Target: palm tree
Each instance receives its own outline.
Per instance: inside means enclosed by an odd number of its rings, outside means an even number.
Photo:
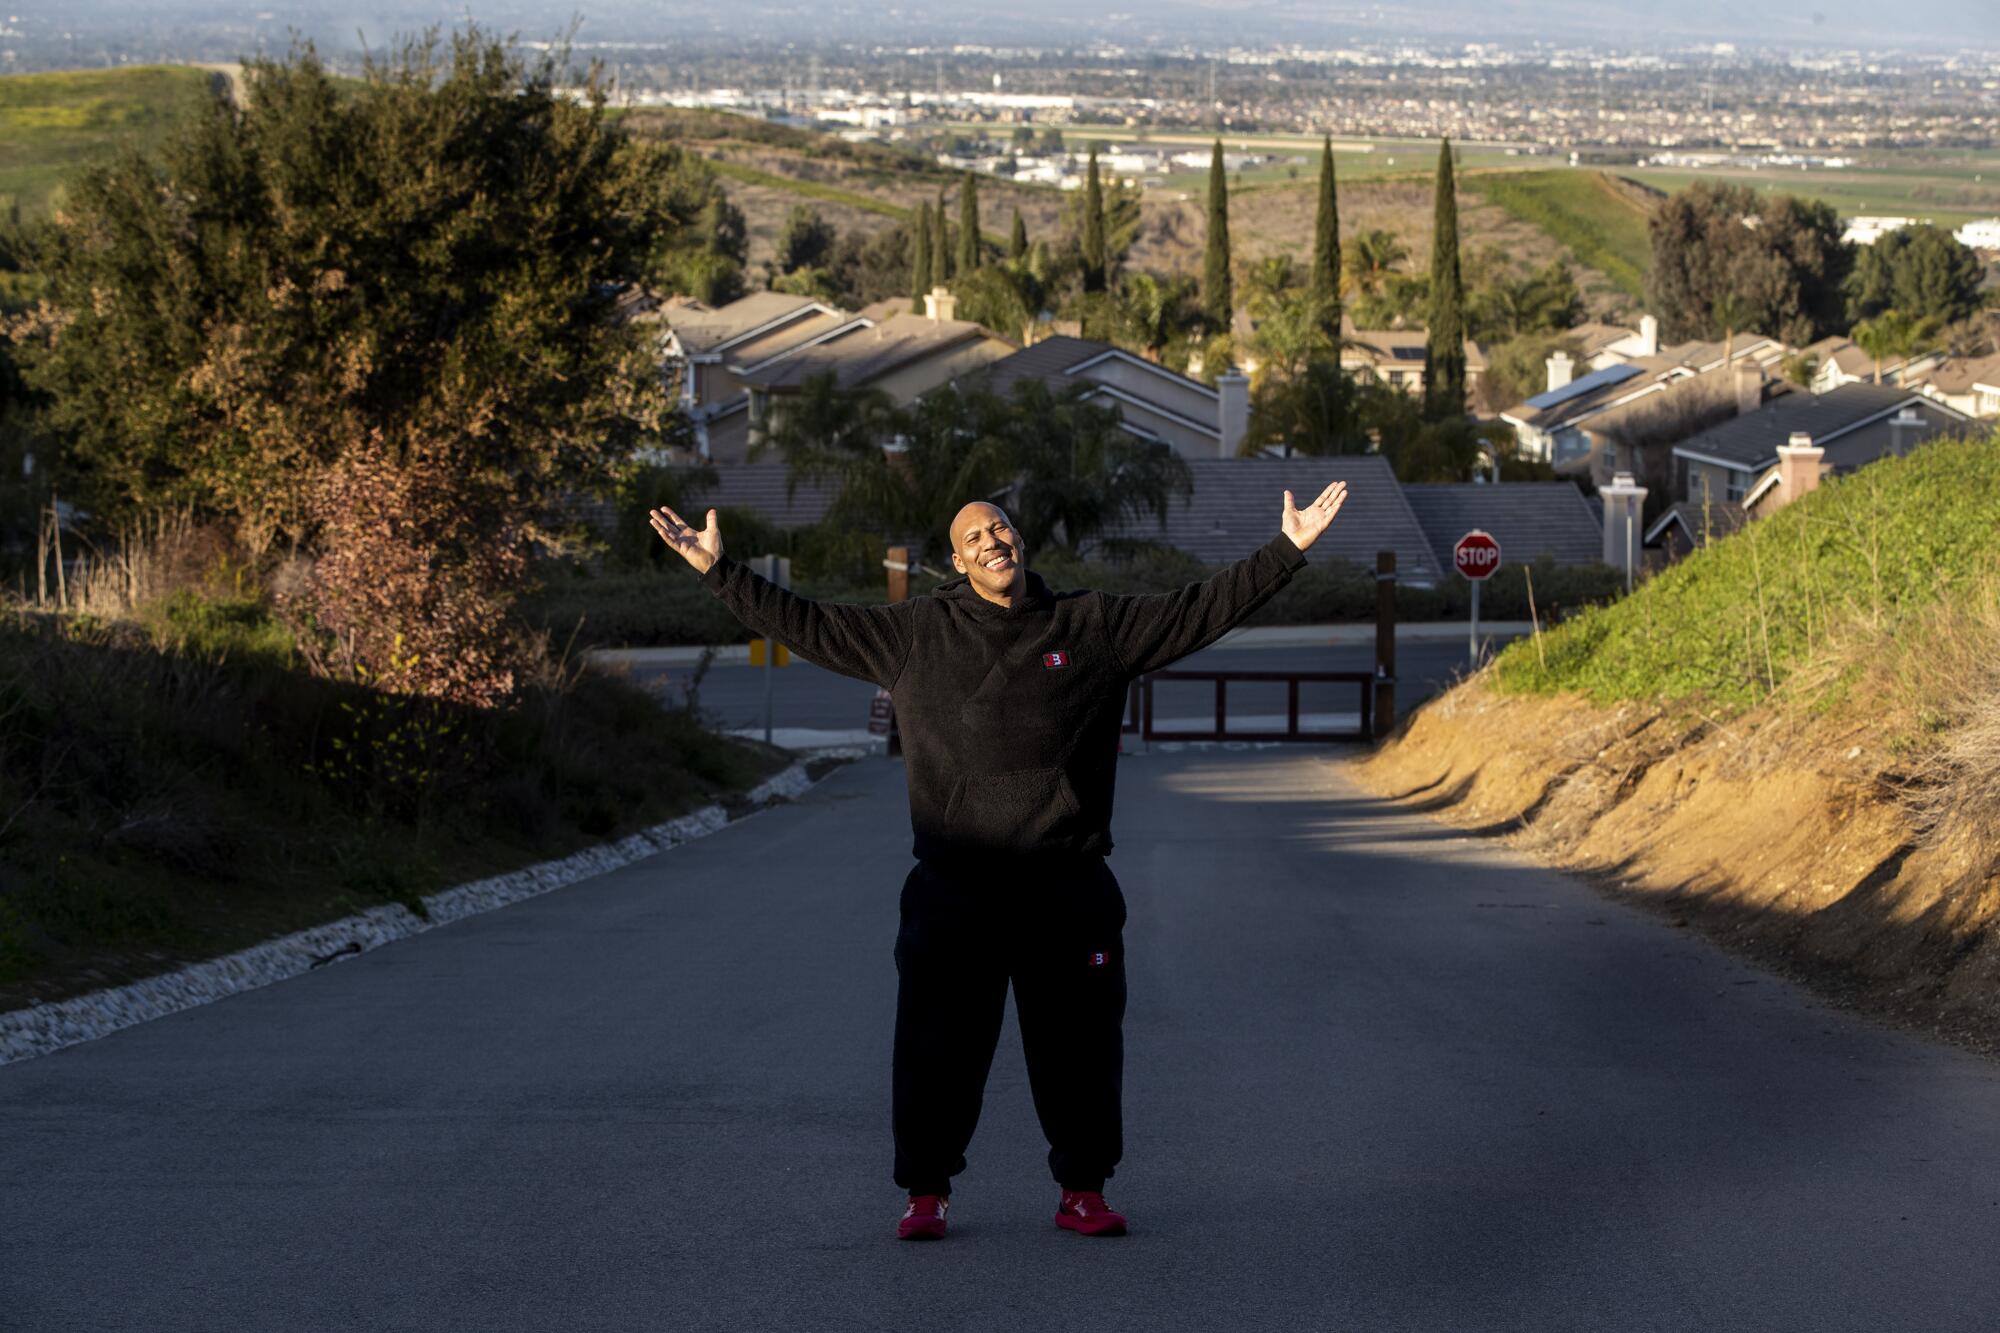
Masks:
[[[1007,507],[1030,553],[1061,545],[1078,552],[1109,529],[1151,512],[1164,522],[1171,500],[1192,494],[1192,475],[1185,461],[1165,442],[1141,439],[1123,428],[1118,409],[1088,399],[1093,386],[1081,385],[1056,393],[1040,380],[1018,382],[1012,400],[992,400],[1006,409],[1009,458],[1017,473]]]
[[[1368,229],[1357,234],[1350,245],[1343,247],[1343,289],[1371,298],[1379,294],[1393,273],[1409,259],[1409,251],[1392,232],[1382,229]]]
[[[1883,311],[1874,318],[1855,325],[1850,334],[1851,340],[1869,354],[1874,363],[1874,383],[1881,384],[1884,359],[1902,359],[1905,363],[1934,337],[1938,327],[1936,317],[1916,318],[1891,308]]]
[[[1735,334],[1746,325],[1752,313],[1747,302],[1737,293],[1729,292],[1717,297],[1710,310],[1714,323],[1722,328],[1724,334],[1725,350],[1723,365],[1726,371],[1733,363],[1733,347]]]
[[[1121,316],[1131,338],[1148,358],[1158,362],[1169,343],[1192,327],[1199,315],[1194,303],[1196,288],[1192,280],[1179,276],[1163,277],[1141,273],[1128,276],[1120,286],[1119,303]]]

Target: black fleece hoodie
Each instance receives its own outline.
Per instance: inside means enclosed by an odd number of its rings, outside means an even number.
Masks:
[[[1131,596],[1091,591],[1053,591],[1030,570],[1026,595],[1009,608],[988,602],[960,575],[930,594],[882,607],[819,603],[778,588],[725,554],[703,576],[703,581],[749,629],[782,642],[805,660],[891,690],[904,747],[916,857],[930,861],[1046,853],[1107,854],[1119,731],[1130,681],[1209,645],[1271,597],[1306,563],[1302,551],[1282,532],[1255,552],[1204,581],[1169,593]]]

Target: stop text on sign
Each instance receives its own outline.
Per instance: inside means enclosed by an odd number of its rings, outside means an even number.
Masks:
[[[1501,564],[1501,551],[1498,542],[1484,531],[1475,529],[1461,538],[1454,547],[1454,562],[1457,572],[1469,580],[1482,581],[1493,575]]]

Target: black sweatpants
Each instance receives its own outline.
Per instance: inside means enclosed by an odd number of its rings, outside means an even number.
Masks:
[[[902,889],[900,927],[894,953],[900,975],[893,1059],[894,1179],[908,1193],[948,1195],[976,1126],[1011,980],[1034,1103],[1048,1143],[1050,1170],[1065,1189],[1100,1190],[1121,1156],[1122,1022],[1126,997],[1122,940],[1125,906],[1121,889],[1101,856],[946,864],[918,862]]]

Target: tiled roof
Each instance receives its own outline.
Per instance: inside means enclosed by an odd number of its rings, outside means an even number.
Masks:
[[[1971,393],[1979,385],[2000,386],[2000,353],[1980,358],[1949,358],[1930,374],[1926,382],[1939,392],[1960,395]]]
[[[1047,338],[993,362],[982,370],[985,381],[993,390],[1004,395],[1010,392],[1015,384],[1024,380],[1040,380],[1060,389],[1070,370],[1103,355],[1120,351],[1110,344],[1072,336],[1059,335]],[[1177,382],[1184,388],[1213,400],[1216,396],[1214,389],[1198,381],[1133,355],[1132,360],[1163,377],[1163,382]]]
[[[742,367],[733,367],[746,383],[773,389],[796,389],[815,376],[831,373],[842,390],[861,388],[910,362],[990,336],[980,325],[962,321],[936,321],[904,313],[868,329],[860,329],[827,342],[798,351],[753,373]]]
[[[718,308],[710,308],[697,302],[670,302],[664,310],[666,321],[677,337],[683,349],[690,354],[704,352],[770,323],[819,305],[812,298],[773,292],[757,292]]]
[[[836,482],[801,480],[788,497],[789,467],[783,463],[714,464],[718,484],[689,501],[699,509],[732,507],[750,510],[784,529],[802,527],[821,521],[839,492]]]
[[[1775,463],[1778,449],[1795,432],[1804,432],[1820,442],[1884,414],[1905,403],[1931,404],[1931,400],[1908,389],[1857,382],[1845,384],[1821,395],[1790,394],[1777,398],[1756,411],[1738,416],[1674,446],[1674,454],[1713,460],[1747,470],[1756,470]]]
[[[1440,577],[1437,561],[1387,461],[1377,454],[1279,459],[1189,459],[1195,493],[1188,502],[1172,502],[1164,529],[1151,514],[1127,523],[1113,535],[1163,542],[1215,566],[1239,559],[1278,533],[1285,489],[1292,490],[1298,504],[1309,503],[1332,480],[1346,480],[1350,491],[1342,512],[1309,552],[1313,563],[1342,559],[1372,570],[1378,550],[1394,550],[1401,580],[1436,583]]]
[[[1404,485],[1404,493],[1441,569],[1452,569],[1452,548],[1467,531],[1481,528],[1495,538],[1507,563],[1531,563],[1544,554],[1560,565],[1596,564],[1603,559],[1601,521],[1579,489],[1569,482],[1509,482],[1496,485],[1465,483]]]

